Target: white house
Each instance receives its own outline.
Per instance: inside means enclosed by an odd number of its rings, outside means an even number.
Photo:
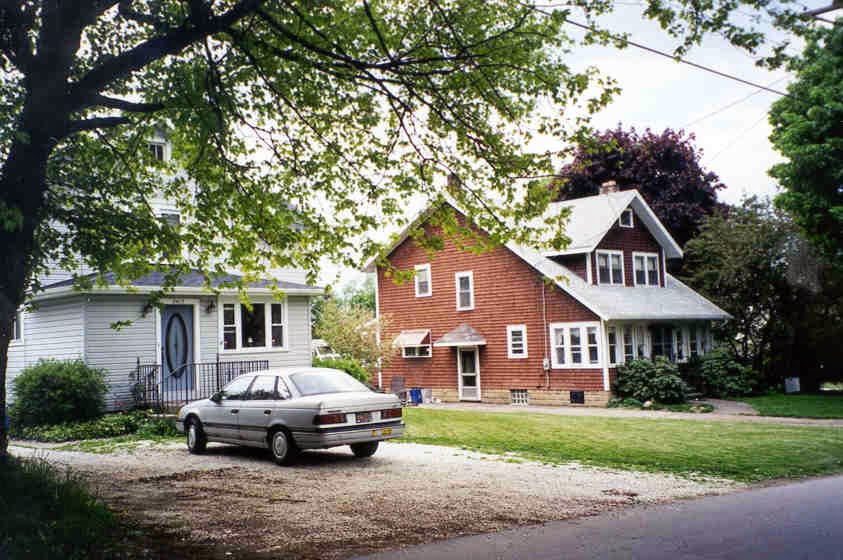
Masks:
[[[159,308],[150,306],[148,293],[161,289],[164,273],[154,273],[135,280],[129,288],[117,285],[112,274],[106,276],[107,286],[81,291],[74,289],[73,272],[51,266],[50,272],[41,279],[43,289],[32,297],[33,310],[20,310],[15,321],[8,355],[7,390],[13,400],[12,382],[23,369],[43,358],[66,359],[80,358],[90,365],[107,370],[108,398],[109,409],[130,408],[138,397],[148,404],[154,401],[179,401],[206,396],[231,377],[242,372],[270,366],[311,365],[310,297],[322,294],[322,288],[307,285],[304,271],[293,269],[274,270],[271,279],[248,284],[247,292],[253,309],[240,304],[236,290],[222,288],[217,295],[204,288],[204,276],[195,270],[182,276]],[[178,209],[165,199],[155,199],[152,206],[162,219],[178,219]],[[150,150],[167,159],[171,146],[160,139],[150,142]],[[212,285],[230,284],[237,276],[230,274],[210,279]],[[284,294],[278,300],[271,288],[272,284]],[[115,330],[115,323],[131,322],[128,326]]]

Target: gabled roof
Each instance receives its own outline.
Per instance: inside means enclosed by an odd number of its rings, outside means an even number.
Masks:
[[[563,206],[572,207],[571,228],[565,232],[572,240],[571,246],[565,252],[543,253],[533,248],[512,242],[506,243],[505,247],[597,315],[602,320],[724,320],[732,318],[729,314],[687,286],[668,274],[664,288],[594,285],[590,284],[569,269],[548,257],[553,255],[576,254],[592,250],[618,219],[622,211],[631,205],[636,212],[636,218],[641,220],[664,247],[667,258],[681,257],[682,251],[637,191],[631,190],[552,204],[548,211],[560,212]],[[407,227],[393,239],[385,254],[390,254],[409,236],[409,232],[428,216],[432,209],[428,207],[417,214]],[[377,257],[366,263],[365,271],[372,272],[376,270]],[[455,210],[461,211],[455,202],[448,201]],[[601,205],[610,209],[606,211],[600,210]]]
[[[566,226],[565,233],[571,240],[570,245],[561,251],[547,251],[546,255],[566,255],[584,253],[593,251],[602,239],[617,222],[622,212],[631,206],[635,212],[635,216],[650,232],[665,251],[666,258],[682,258],[682,250],[637,190],[626,190],[617,192],[552,203],[548,206],[547,215],[557,215],[566,208],[570,208],[570,214]]]

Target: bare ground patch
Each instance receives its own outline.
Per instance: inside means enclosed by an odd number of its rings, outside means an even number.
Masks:
[[[435,446],[408,444],[382,444],[381,450],[370,460],[358,460],[345,450],[308,453],[293,467],[278,467],[260,450],[212,445],[205,456],[190,456],[182,446],[143,448],[107,455],[14,447],[15,455],[38,454],[88,475],[91,485],[107,503],[162,541],[170,540],[188,558],[192,550],[198,557],[337,558],[469,534],[495,531],[515,526],[590,515],[641,503],[661,503],[675,499],[725,492],[741,487],[729,481],[706,479],[692,480],[666,475],[585,467],[574,464],[551,466]]]

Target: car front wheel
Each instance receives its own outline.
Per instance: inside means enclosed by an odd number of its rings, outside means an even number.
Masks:
[[[349,445],[354,455],[359,458],[364,458],[371,457],[377,450],[379,445],[379,441],[374,441],[370,442],[366,442]]]
[[[295,459],[298,454],[298,449],[290,436],[283,430],[278,430],[271,434],[269,438],[269,443],[270,451],[275,462],[281,465],[288,465]]]
[[[207,438],[199,420],[195,418],[188,419],[186,424],[187,444],[189,452],[193,454],[200,454],[205,451],[207,443]]]

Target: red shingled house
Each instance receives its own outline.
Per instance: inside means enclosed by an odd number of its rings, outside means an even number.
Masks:
[[[398,355],[382,373],[379,382],[385,388],[398,385],[432,390],[433,397],[446,401],[474,401],[521,404],[605,404],[610,396],[610,385],[617,365],[635,358],[662,355],[680,363],[711,348],[710,323],[728,319],[728,314],[666,272],[666,259],[682,258],[682,251],[637,190],[620,191],[607,184],[600,195],[552,204],[549,213],[571,208],[566,231],[572,242],[563,252],[545,252],[513,243],[479,254],[461,250],[449,239],[433,259],[405,232],[398,236],[385,257],[399,270],[415,270],[414,282],[399,285],[384,276],[384,270],[374,259],[365,270],[377,273],[377,314],[390,316],[390,331],[380,335],[394,339]],[[426,210],[412,223],[433,234]]]

